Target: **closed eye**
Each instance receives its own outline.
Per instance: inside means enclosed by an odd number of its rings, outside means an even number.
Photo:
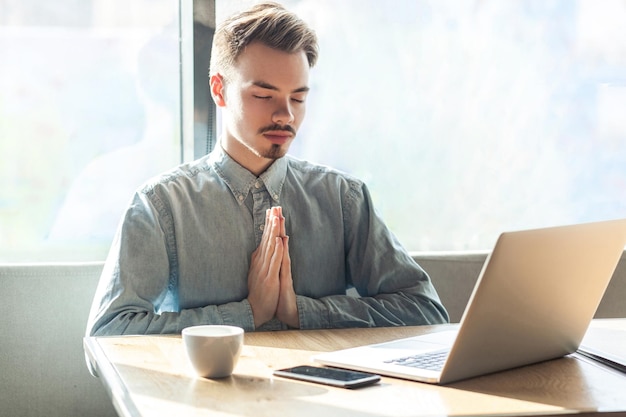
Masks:
[[[267,96],[253,95],[254,98],[263,100],[267,100],[271,98],[271,96]]]

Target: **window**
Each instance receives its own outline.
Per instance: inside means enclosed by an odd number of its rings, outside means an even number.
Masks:
[[[407,249],[420,251],[490,249],[500,231],[621,217],[626,217],[626,24],[626,4],[616,0],[509,1],[341,0],[284,0],[285,6],[302,16],[318,33],[322,53],[312,74],[307,116],[291,154],[350,172],[368,183],[379,212]],[[121,216],[135,188],[150,177],[206,152],[220,128],[205,87],[213,22],[255,2],[251,0],[217,0],[214,7],[212,0],[63,0],[55,2],[0,1],[0,262],[104,259]],[[189,38],[194,48],[192,87],[179,66],[189,68]]]
[[[297,156],[340,168],[362,178],[369,185],[380,214],[407,248],[420,251],[491,249],[500,231],[626,217],[626,86],[626,3],[619,1],[469,1],[292,0],[282,2],[310,23],[320,39],[320,58],[312,73],[307,117],[291,152]],[[221,1],[217,2],[217,21],[251,1]]]
[[[118,222],[136,187],[150,177],[179,163],[181,159],[180,128],[179,15],[178,0],[108,0],[40,2],[34,0],[0,1],[0,155],[0,261],[102,260],[106,255]]]

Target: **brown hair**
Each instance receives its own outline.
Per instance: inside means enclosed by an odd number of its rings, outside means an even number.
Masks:
[[[308,27],[306,23],[293,13],[288,11],[281,5],[269,2],[256,5],[249,9],[234,15],[224,21],[218,26],[214,37],[209,75],[222,74],[225,78],[239,55],[247,45],[257,40],[272,48],[289,53],[304,51],[310,67],[314,66],[317,60],[318,52],[317,38],[315,32]]]

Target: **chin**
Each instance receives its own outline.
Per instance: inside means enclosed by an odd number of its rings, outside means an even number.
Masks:
[[[288,146],[272,145],[267,151],[262,154],[262,156],[268,159],[278,159],[286,155],[288,150]]]

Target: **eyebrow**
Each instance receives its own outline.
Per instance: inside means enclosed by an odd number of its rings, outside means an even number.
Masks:
[[[273,85],[263,81],[255,81],[251,84],[258,87],[275,91],[279,91],[279,88]],[[306,86],[302,86],[304,87],[301,87],[291,91],[291,93],[298,93],[307,92],[311,89],[310,88]]]

